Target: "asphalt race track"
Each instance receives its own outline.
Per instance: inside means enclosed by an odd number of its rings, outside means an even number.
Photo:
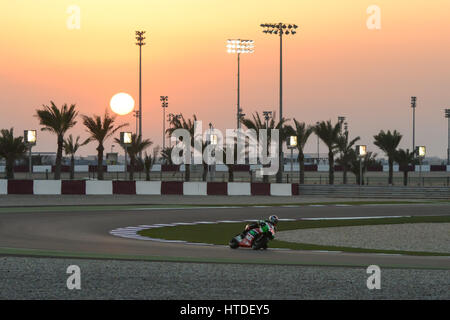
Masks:
[[[344,206],[328,205],[320,206],[278,207],[214,208],[167,209],[150,209],[107,211],[71,212],[67,211],[55,212],[0,213],[0,247],[12,249],[10,254],[22,255],[21,249],[39,250],[43,256],[52,256],[52,251],[65,252],[68,257],[84,255],[91,258],[100,257],[114,258],[119,257],[132,260],[149,259],[167,261],[221,262],[242,263],[248,262],[304,265],[353,266],[366,266],[374,264],[384,267],[450,269],[450,257],[430,257],[395,255],[327,252],[268,250],[267,251],[235,250],[219,246],[196,246],[183,244],[154,242],[120,238],[108,234],[112,230],[121,227],[182,222],[259,219],[276,213],[280,218],[333,217],[393,216],[450,215],[450,204],[416,204],[414,205],[378,205]]]

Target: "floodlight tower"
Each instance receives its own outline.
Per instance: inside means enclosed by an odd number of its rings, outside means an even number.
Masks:
[[[417,98],[413,96],[411,98],[411,107],[413,111],[413,146],[412,150],[416,150],[415,145],[415,111]]]
[[[448,140],[447,157],[447,165],[450,165],[450,109],[445,109],[445,118],[449,119],[448,120]]]
[[[263,111],[263,115],[265,119],[266,123],[266,130],[268,127],[269,119],[273,118],[272,117],[272,111]]]
[[[145,31],[135,31],[137,43],[135,44],[139,46],[139,115],[138,113],[139,119],[139,128],[138,133],[139,131],[139,137],[142,137],[142,92],[141,87],[142,89],[141,83],[142,85],[141,76],[141,64],[142,50],[142,46],[146,44],[143,42],[145,39],[144,35]]]
[[[228,39],[227,42],[227,53],[237,53],[237,64],[238,68],[237,75],[237,129],[241,128],[240,127],[240,122],[242,109],[240,107],[240,53],[254,53],[254,40]]]
[[[279,35],[280,43],[280,86],[279,91],[280,95],[279,100],[280,98],[279,107],[279,120],[283,119],[282,106],[282,43],[283,35],[295,35],[298,27],[297,25],[285,24],[281,22],[274,24],[261,24],[260,26],[265,29],[262,31],[265,33]],[[277,183],[281,182],[284,163],[282,145],[281,135],[280,134],[279,145],[279,169],[277,173]]]
[[[165,149],[165,110],[168,106],[168,96],[160,96],[160,100],[162,104],[163,112],[163,149]]]
[[[342,132],[343,127],[346,117],[344,116],[338,116],[338,121],[340,124],[340,131]]]

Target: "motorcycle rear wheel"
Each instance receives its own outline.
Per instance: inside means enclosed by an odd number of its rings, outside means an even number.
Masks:
[[[236,249],[240,246],[239,245],[238,241],[234,238],[232,238],[229,243],[230,248],[232,249]]]

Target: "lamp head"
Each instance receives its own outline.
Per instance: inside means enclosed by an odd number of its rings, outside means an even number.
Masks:
[[[122,145],[126,146],[126,147],[131,145],[132,141],[132,133],[130,132],[120,132],[120,140]]]
[[[25,130],[24,133],[24,142],[29,145],[33,146],[36,145],[37,139],[37,131],[35,130]]]
[[[289,149],[293,149],[293,148],[297,147],[298,142],[297,137],[298,136],[290,136],[287,140],[287,146]]]
[[[367,146],[365,145],[357,145],[356,148],[356,152],[359,157],[363,157],[366,156],[367,152]]]

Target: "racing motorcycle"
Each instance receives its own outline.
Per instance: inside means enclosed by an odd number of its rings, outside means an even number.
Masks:
[[[275,227],[271,224],[267,224],[268,230],[264,232],[261,226],[253,229],[249,230],[243,238],[241,234],[237,235],[230,240],[229,244],[230,248],[235,249],[239,247],[250,248],[256,250],[263,249],[267,249],[269,240],[270,240],[269,235],[270,233],[273,237],[275,234]]]

